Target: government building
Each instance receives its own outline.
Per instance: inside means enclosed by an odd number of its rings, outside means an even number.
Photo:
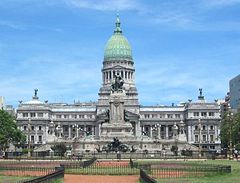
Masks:
[[[32,100],[20,102],[17,111],[17,123],[20,129],[26,134],[28,143],[34,148],[40,148],[45,146],[63,142],[71,146],[75,152],[90,151],[94,151],[98,148],[102,148],[114,138],[118,138],[122,142],[130,146],[134,146],[138,151],[148,150],[153,152],[165,149],[170,149],[172,145],[178,143],[180,149],[193,148],[199,147],[206,150],[216,150],[220,149],[220,107],[217,101],[211,102],[206,102],[202,93],[202,89],[199,89],[199,95],[194,102],[190,100],[184,103],[178,105],[164,106],[143,106],[139,104],[137,87],[135,83],[135,70],[131,47],[127,39],[123,34],[121,29],[119,16],[117,17],[113,34],[107,42],[104,53],[104,59],[102,65],[102,84],[98,94],[99,97],[97,102],[67,104],[68,103],[50,103],[47,101],[41,101],[36,88]]]

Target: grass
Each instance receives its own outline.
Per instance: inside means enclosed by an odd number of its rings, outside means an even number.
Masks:
[[[189,178],[185,178],[167,179],[158,179],[158,182],[161,183],[161,182],[168,183],[220,183],[218,182],[225,183],[235,183],[240,182],[240,162],[235,161],[223,160],[207,160],[209,161],[204,161],[200,162],[198,161],[195,163],[206,164],[227,165],[231,165],[232,169],[232,171],[229,175],[228,173],[226,174],[217,175],[201,177]]]
[[[33,178],[34,177],[24,176],[10,176],[0,175],[0,183],[16,183],[17,181],[24,180],[29,180]]]

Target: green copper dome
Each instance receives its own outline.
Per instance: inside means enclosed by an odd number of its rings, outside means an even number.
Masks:
[[[123,36],[122,31],[120,27],[120,20],[118,16],[117,15],[116,25],[116,29],[115,27],[114,33],[108,41],[105,48],[104,57],[104,61],[123,60],[127,59],[128,60],[132,60],[132,54],[131,47],[127,39]]]

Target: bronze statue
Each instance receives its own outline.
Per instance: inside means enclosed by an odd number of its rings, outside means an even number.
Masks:
[[[114,78],[115,76],[114,81],[111,86],[111,90],[114,92],[115,91],[122,91],[124,82],[122,78],[119,74],[118,72],[118,74],[114,76]]]
[[[199,88],[200,96],[202,96],[202,88]]]
[[[34,89],[34,96],[37,97],[37,95],[38,89]]]

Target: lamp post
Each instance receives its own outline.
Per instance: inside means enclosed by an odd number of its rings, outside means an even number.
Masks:
[[[31,124],[31,118],[29,118],[28,121],[28,158],[32,157],[31,156],[30,148],[31,146],[30,142],[30,138]]]
[[[228,128],[229,132],[229,160],[233,160],[232,151],[233,151],[232,142],[232,125],[233,117],[232,119],[233,115],[233,112],[232,114],[229,108],[229,113],[227,114],[229,125],[229,130]]]
[[[201,156],[201,120],[199,117],[198,121],[199,135],[199,150],[198,148],[199,152],[199,159]]]

